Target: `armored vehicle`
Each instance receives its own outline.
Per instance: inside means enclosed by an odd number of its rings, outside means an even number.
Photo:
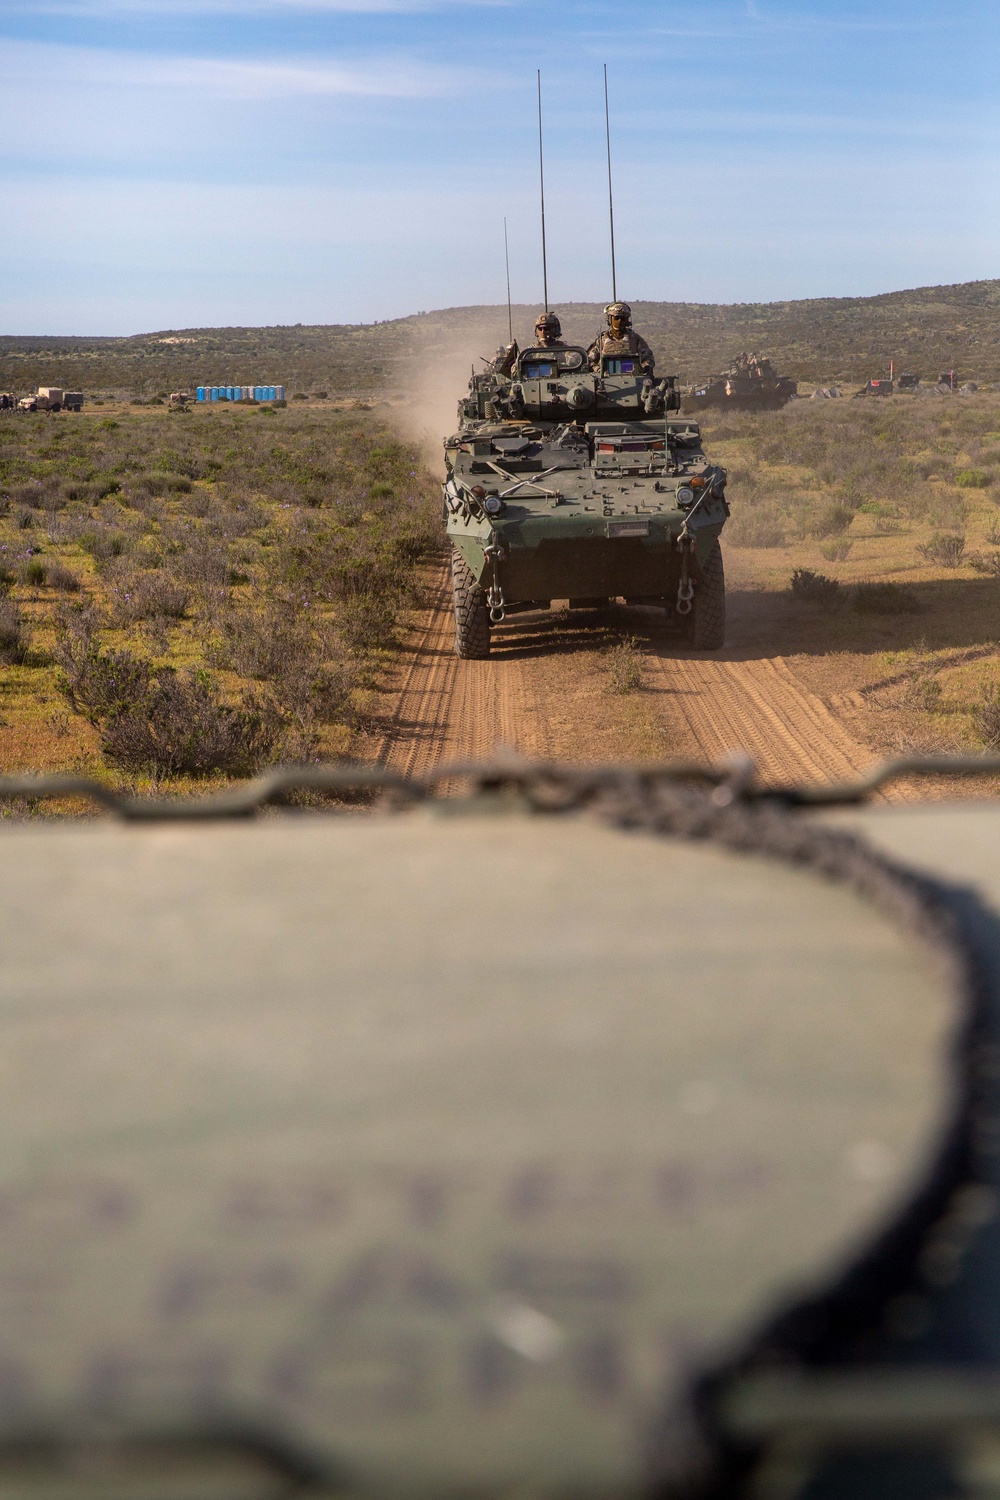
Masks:
[[[7,1500],[452,1500],[530,1495],[545,1500],[884,1500],[995,1495],[1000,1465],[1000,819],[997,802],[864,804],[898,772],[1000,771],[998,760],[896,765],[846,787],[760,787],[747,767],[572,767],[504,760],[409,781],[373,766],[290,767],[196,803],[131,800],[71,777],[0,780],[2,798],[94,797],[121,819],[0,819],[0,1119],[2,1123],[0,1493]],[[386,796],[380,815],[304,808],[255,820],[254,811],[296,793]]]
[[[548,608],[553,600],[567,600],[570,607],[595,607],[616,599],[661,607],[685,626],[695,649],[720,649],[725,637],[725,585],[719,536],[729,512],[725,496],[726,471],[706,460],[697,424],[676,416],[679,400],[674,377],[656,381],[643,373],[636,358],[606,355],[592,371],[583,348],[570,346],[519,352],[508,375],[492,370],[471,379],[468,395],[459,404],[459,429],[445,444],[444,518],[452,548],[457,655],[482,658],[490,654],[491,626],[517,612]]]
[[[684,398],[684,408],[691,410],[714,408],[752,411],[780,409],[797,394],[797,382],[789,377],[778,375],[769,359],[754,352],[741,352],[728,369],[696,385]]]
[[[865,385],[854,394],[855,399],[869,397],[888,397],[894,393],[894,380],[889,378],[872,378],[867,381]]]

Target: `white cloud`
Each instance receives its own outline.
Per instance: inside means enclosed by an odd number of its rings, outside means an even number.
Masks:
[[[461,81],[467,88],[470,74],[399,57],[367,58],[361,61],[288,59],[277,62],[172,56],[34,42],[0,41],[0,68],[18,89],[33,84],[47,90],[64,86],[78,87],[186,90],[223,99],[256,100],[319,96],[357,96],[403,98],[429,98],[455,91]]]

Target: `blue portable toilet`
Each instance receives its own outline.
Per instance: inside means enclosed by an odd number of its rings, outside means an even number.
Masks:
[[[196,396],[198,402],[203,402],[205,399],[205,388],[202,386],[197,387]]]
[[[213,402],[217,400],[217,388],[213,386],[209,388],[209,399]]]

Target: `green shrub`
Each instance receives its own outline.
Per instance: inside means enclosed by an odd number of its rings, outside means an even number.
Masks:
[[[640,690],[643,681],[642,660],[638,639],[632,635],[627,635],[608,649],[607,655],[609,675],[612,691],[621,695],[627,695]]]
[[[983,686],[979,701],[973,709],[972,718],[974,729],[985,749],[995,751],[1000,749],[1000,683],[994,682]]]
[[[852,600],[852,607],[856,612],[871,614],[910,614],[922,612],[922,606],[910,591],[892,582],[861,583],[855,588]]]
[[[966,540],[964,536],[956,533],[937,533],[925,544],[919,544],[916,549],[918,553],[929,561],[948,568],[956,568],[962,563],[966,548]]]
[[[150,770],[167,775],[223,773],[236,776],[251,775],[279,755],[282,739],[282,724],[273,706],[252,699],[236,706],[223,701],[214,680],[204,671],[176,673],[165,669],[154,676],[145,695],[133,701],[125,711],[104,721],[100,727],[102,751],[109,761],[131,771]]]
[[[988,488],[994,481],[994,476],[990,471],[979,468],[968,468],[956,471],[954,481],[957,486],[964,488]]]
[[[149,662],[123,650],[102,651],[91,642],[75,661],[64,650],[60,659],[72,669],[60,685],[71,706],[98,729],[102,752],[109,761],[127,770],[200,775],[221,772],[233,775],[251,774],[274,757],[281,745],[282,725],[274,707],[254,698],[236,706],[223,700],[213,677],[203,670],[177,673],[168,668],[154,670]]]
[[[838,581],[808,569],[798,568],[793,571],[790,582],[790,591],[796,600],[829,607],[841,601],[841,587]]]
[[[908,707],[915,708],[925,712],[937,712],[942,708],[943,691],[940,683],[927,666],[917,668],[904,689],[903,700]]]
[[[969,555],[967,560],[974,570],[984,575],[994,577],[1000,577],[1000,550],[989,553],[976,552]]]
[[[42,586],[46,581],[47,568],[44,562],[36,558],[31,558],[20,566],[20,581],[29,586]]]
[[[842,538],[833,541],[821,544],[819,550],[824,559],[830,562],[841,562],[846,561],[852,549],[852,541]]]
[[[28,640],[20,610],[12,600],[0,597],[0,662],[10,666],[24,662],[28,649]]]
[[[99,563],[122,556],[129,548],[131,540],[126,533],[104,526],[82,532],[78,539],[80,546]]]
[[[50,563],[45,566],[45,581],[50,587],[65,593],[71,593],[78,592],[81,587],[81,582],[78,576],[70,569],[58,563]]]
[[[160,496],[170,494],[190,493],[194,487],[192,481],[189,477],[180,474],[158,471],[154,471],[142,476],[140,483],[143,489],[155,496]]]
[[[833,502],[824,507],[812,522],[812,534],[819,538],[839,535],[848,529],[855,517],[852,508],[838,502]]]

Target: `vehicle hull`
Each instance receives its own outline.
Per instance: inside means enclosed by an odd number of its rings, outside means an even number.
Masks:
[[[682,522],[680,517],[675,525],[651,525],[648,538],[586,535],[586,527],[574,523],[561,535],[522,535],[527,528],[495,529],[503,554],[496,560],[486,552],[490,533],[459,525],[448,528],[451,542],[460,551],[477,581],[487,588],[494,580],[494,568],[506,603],[579,598],[668,598],[676,594],[682,571],[682,553],[676,542]],[[714,521],[692,528],[695,544],[690,559],[696,576],[721,531],[726,515],[720,514]]]

